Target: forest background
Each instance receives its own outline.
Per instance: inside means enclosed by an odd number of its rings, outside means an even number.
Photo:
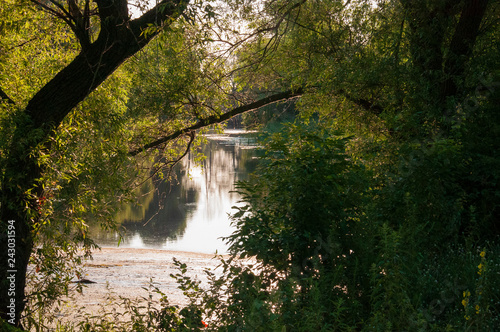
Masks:
[[[144,313],[136,312],[125,327],[112,322],[85,321],[59,330],[190,330],[200,328],[201,317],[209,324],[208,329],[227,331],[466,331],[494,331],[500,329],[499,173],[500,37],[498,0],[374,1],[293,0],[157,1],[151,10],[140,0],[7,0],[0,3],[0,179],[1,183],[0,314],[5,330],[11,325],[27,329],[42,330],[53,304],[65,294],[82,261],[81,249],[88,254],[95,244],[87,235],[89,222],[99,222],[104,229],[117,230],[113,212],[124,202],[134,201],[134,188],[153,173],[162,174],[168,182],[171,168],[203,137],[198,133],[242,113],[247,124],[261,125],[283,111],[294,117],[263,137],[263,164],[252,180],[238,185],[245,203],[232,217],[238,230],[228,239],[233,257],[257,257],[257,266],[242,266],[234,259],[223,261],[223,276],[211,275],[210,288],[202,289],[196,281],[181,276],[186,267],[180,263],[178,281],[192,301],[183,310],[167,304]]]

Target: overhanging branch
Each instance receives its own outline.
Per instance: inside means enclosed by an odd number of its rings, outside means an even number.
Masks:
[[[228,120],[237,115],[256,110],[264,106],[272,104],[281,101],[287,100],[301,96],[304,92],[302,88],[296,90],[292,90],[272,95],[249,104],[237,107],[219,116],[213,116],[202,120],[193,125],[177,131],[169,135],[160,138],[139,148],[129,152],[129,156],[134,156],[142,152],[158,146],[162,144],[177,138],[182,135],[215,124],[221,123]]]

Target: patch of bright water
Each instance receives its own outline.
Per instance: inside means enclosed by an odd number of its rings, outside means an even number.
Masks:
[[[177,181],[167,185],[166,183],[149,184],[154,190],[149,189],[150,194],[145,194],[140,207],[130,207],[127,214],[122,217],[122,224],[127,231],[119,247],[132,248],[145,248],[207,253],[227,253],[227,244],[220,238],[231,235],[234,230],[230,223],[229,214],[240,199],[240,195],[234,192],[236,181],[246,180],[257,164],[255,156],[255,139],[245,131],[230,130],[221,135],[216,134],[206,135],[208,143],[200,148],[206,157],[201,166],[195,164],[191,155],[183,160],[180,168],[176,170]],[[118,240],[118,234],[100,234],[96,236],[98,244],[104,247],[116,247]]]

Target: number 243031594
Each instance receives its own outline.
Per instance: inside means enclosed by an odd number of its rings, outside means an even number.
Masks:
[[[16,242],[15,235],[15,224],[14,220],[9,220],[8,223],[8,230],[7,234],[8,238],[8,255],[9,259],[8,261],[9,265],[11,265],[15,264],[15,240]]]

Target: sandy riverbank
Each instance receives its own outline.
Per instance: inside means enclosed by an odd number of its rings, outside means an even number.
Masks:
[[[117,303],[105,303],[110,289],[116,297],[120,296],[130,298],[148,297],[148,292],[142,288],[147,286],[152,279],[161,291],[167,295],[171,304],[180,305],[188,303],[170,274],[179,272],[173,263],[173,258],[187,264],[187,275],[198,279],[206,284],[204,269],[209,268],[213,270],[219,265],[220,261],[213,255],[209,254],[148,249],[114,248],[103,248],[93,252],[93,259],[85,261],[83,278],[96,282],[85,286],[81,295],[73,290],[69,302],[61,307],[59,316],[71,320],[75,313],[81,311],[89,313],[98,314],[104,304],[107,310]]]

